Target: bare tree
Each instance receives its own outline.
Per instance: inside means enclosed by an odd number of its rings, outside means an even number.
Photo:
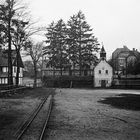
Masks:
[[[25,48],[26,52],[26,55],[30,56],[33,62],[34,70],[34,87],[38,86],[37,85],[37,65],[42,56],[43,42],[36,43],[36,44],[32,42],[34,41],[29,40],[26,44]]]

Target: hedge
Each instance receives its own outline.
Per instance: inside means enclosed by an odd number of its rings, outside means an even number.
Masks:
[[[91,76],[54,76],[56,77],[50,76],[44,76],[43,78],[43,82],[45,86],[50,87],[59,87],[63,88],[78,87],[93,87],[93,77]]]

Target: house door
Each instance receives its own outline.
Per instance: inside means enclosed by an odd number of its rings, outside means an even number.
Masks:
[[[101,87],[104,88],[106,87],[106,80],[101,80]]]

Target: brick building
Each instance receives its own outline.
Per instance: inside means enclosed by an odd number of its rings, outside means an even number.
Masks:
[[[128,48],[127,46],[123,46],[123,48],[117,48],[112,54],[113,67],[115,75],[116,74],[125,74],[128,66],[130,63],[133,65],[140,59],[140,53],[137,51],[138,50],[133,48],[133,50],[128,49]]]

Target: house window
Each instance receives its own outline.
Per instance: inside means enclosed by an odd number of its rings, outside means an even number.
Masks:
[[[108,70],[106,70],[106,74],[108,74]]]
[[[14,73],[16,73],[16,67],[14,67]]]
[[[2,72],[2,67],[0,67],[0,72]]]
[[[99,74],[101,74],[101,70],[99,70]]]
[[[8,71],[8,67],[3,67],[3,72],[7,72]]]
[[[6,83],[5,82],[5,79],[3,77],[2,79],[2,84]]]
[[[5,79],[5,84],[9,83],[8,82],[8,79],[6,77]]]

